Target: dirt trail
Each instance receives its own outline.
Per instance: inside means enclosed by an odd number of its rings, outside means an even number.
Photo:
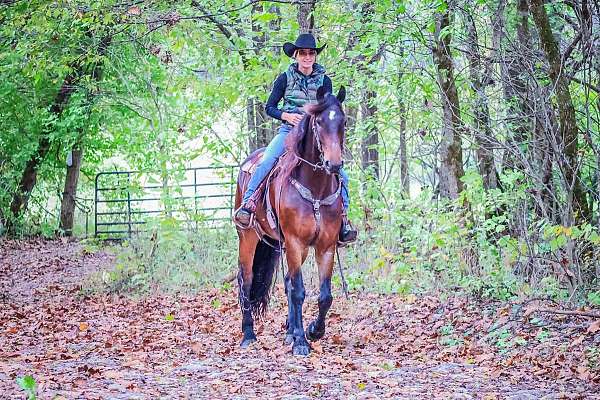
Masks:
[[[240,350],[240,321],[235,291],[209,290],[199,295],[174,297],[159,294],[138,300],[120,296],[81,297],[79,289],[82,281],[90,272],[110,266],[113,257],[103,253],[87,254],[74,242],[33,240],[22,242],[3,240],[0,244],[0,398],[25,398],[16,383],[16,377],[31,374],[37,381],[39,398],[46,399],[264,398],[304,399],[387,398],[523,399],[600,398],[598,371],[586,365],[595,360],[584,350],[600,343],[600,335],[586,332],[589,321],[583,319],[574,324],[563,318],[548,320],[548,339],[534,340],[539,327],[522,322],[508,322],[526,342],[506,348],[485,338],[493,321],[463,299],[442,301],[431,297],[405,299],[395,296],[355,294],[348,301],[339,296],[334,301],[325,338],[314,345],[310,357],[292,357],[290,348],[282,343],[286,308],[280,288],[274,295],[274,302],[264,321],[256,324],[259,341],[248,350]],[[316,299],[307,298],[304,322],[316,314]]]

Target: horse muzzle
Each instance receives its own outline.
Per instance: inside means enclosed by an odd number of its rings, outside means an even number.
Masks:
[[[343,166],[343,160],[340,164],[336,163],[337,164],[332,163],[328,160],[324,161],[324,166],[327,173],[332,174],[338,174]]]

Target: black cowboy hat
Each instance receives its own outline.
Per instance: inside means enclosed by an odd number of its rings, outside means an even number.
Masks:
[[[283,46],[283,50],[286,55],[290,57],[293,57],[296,50],[301,49],[315,49],[318,55],[324,48],[325,46],[324,44],[321,48],[316,46],[316,41],[313,35],[309,33],[300,34],[294,43],[286,42]]]

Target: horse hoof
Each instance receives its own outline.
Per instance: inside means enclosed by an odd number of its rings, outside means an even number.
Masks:
[[[317,329],[314,322],[311,322],[306,330],[306,338],[311,341],[315,341],[321,339],[324,335],[325,331],[324,327],[323,329]]]
[[[310,349],[308,345],[307,344],[305,345],[294,345],[293,348],[293,355],[306,356],[308,356],[310,352]]]
[[[244,349],[248,348],[251,344],[257,341],[257,339],[255,338],[246,338],[241,342],[240,347]]]
[[[285,336],[284,343],[285,345],[289,345],[293,344],[294,340],[294,339],[292,334],[286,334]]]

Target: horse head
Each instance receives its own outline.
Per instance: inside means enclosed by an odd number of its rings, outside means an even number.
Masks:
[[[307,113],[312,116],[312,121],[309,127],[312,131],[317,148],[321,155],[323,166],[326,172],[330,174],[339,172],[343,165],[343,160],[342,158],[344,146],[346,117],[342,106],[346,93],[345,89],[342,85],[336,97],[327,91],[326,93],[322,86],[317,92],[317,97],[318,103],[306,107]]]

